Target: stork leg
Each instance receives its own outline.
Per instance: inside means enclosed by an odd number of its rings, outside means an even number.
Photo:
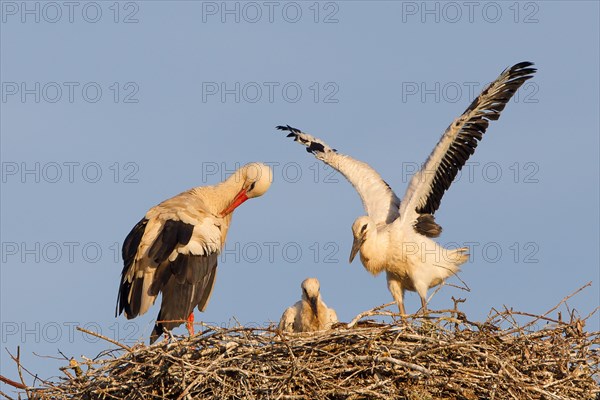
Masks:
[[[405,308],[403,302],[402,302],[398,303],[398,305],[399,311],[402,317],[406,316],[406,313]]]
[[[427,287],[421,286],[417,286],[416,289],[421,301],[421,307],[418,313],[425,314],[427,311],[427,303],[426,299],[427,295]]]
[[[404,291],[401,285],[400,280],[396,278],[396,277],[393,273],[387,272],[386,275],[389,290],[398,306],[400,314],[404,317],[406,315],[405,308],[403,303],[403,299]]]
[[[428,309],[427,308],[427,304],[426,300],[424,296],[420,296],[421,300],[421,309],[418,311],[423,314],[425,314],[426,313]]]
[[[193,310],[188,317],[187,319],[186,326],[190,336],[193,336],[194,334],[194,328],[193,324],[194,320],[194,315]]]

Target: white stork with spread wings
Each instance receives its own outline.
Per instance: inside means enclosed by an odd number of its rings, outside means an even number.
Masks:
[[[442,197],[451,184],[458,172],[473,153],[491,121],[499,118],[501,112],[517,90],[526,81],[537,71],[530,62],[521,62],[507,69],[476,98],[461,116],[448,127],[421,170],[412,177],[402,202],[376,171],[367,164],[337,152],[319,139],[289,126],[277,126],[279,130],[289,131],[288,136],[307,147],[307,151],[345,176],[358,192],[368,215],[357,218],[352,226],[354,240],[350,256],[350,263],[359,250],[361,260],[365,268],[374,275],[386,271],[388,287],[398,306],[401,314],[405,314],[403,299],[405,290],[416,291],[421,299],[422,310],[426,309],[427,290],[442,283],[445,279],[459,271],[459,267],[468,260],[467,248],[446,249],[430,239],[440,236],[442,228],[434,221],[434,213],[439,208]]]
[[[158,293],[162,292],[161,308],[150,340],[152,344],[164,331],[181,325],[187,318],[187,330],[193,335],[193,311],[196,306],[201,312],[206,309],[215,281],[218,255],[224,244],[234,209],[248,199],[261,196],[268,190],[272,181],[272,171],[267,165],[260,163],[251,163],[242,167],[220,184],[213,186],[196,187],[169,199],[150,209],[142,220],[138,222],[125,239],[122,249],[124,264],[118,296],[116,314],[124,313],[128,319],[144,314],[155,301]]]

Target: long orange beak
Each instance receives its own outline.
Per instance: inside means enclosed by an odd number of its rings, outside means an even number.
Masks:
[[[245,189],[242,189],[235,197],[231,204],[223,211],[221,212],[221,216],[223,217],[229,214],[234,211],[237,207],[247,200],[248,200],[248,197]]]

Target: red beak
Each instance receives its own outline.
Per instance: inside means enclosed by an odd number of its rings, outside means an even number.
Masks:
[[[229,214],[234,211],[237,207],[247,200],[248,200],[248,197],[245,189],[242,189],[235,197],[231,204],[223,211],[221,212],[221,216],[223,217]]]

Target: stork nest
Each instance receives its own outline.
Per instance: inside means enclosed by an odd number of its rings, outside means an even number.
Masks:
[[[543,316],[536,316],[505,309],[501,311],[493,310],[484,323],[471,322],[457,309],[429,313],[402,320],[390,312],[381,310],[383,306],[359,315],[350,324],[337,324],[329,331],[299,334],[281,334],[273,325],[262,329],[238,327],[225,329],[206,325],[200,334],[174,341],[165,341],[149,346],[140,344],[130,347],[114,342],[120,348],[103,352],[95,360],[71,361],[70,365],[60,369],[67,375],[56,382],[44,382],[42,388],[25,388],[28,398],[85,399],[395,399],[422,400],[447,399],[599,399],[598,370],[600,362],[600,332],[585,332],[585,318],[576,317],[573,311],[568,322]],[[375,315],[393,317],[390,324],[364,319]]]

